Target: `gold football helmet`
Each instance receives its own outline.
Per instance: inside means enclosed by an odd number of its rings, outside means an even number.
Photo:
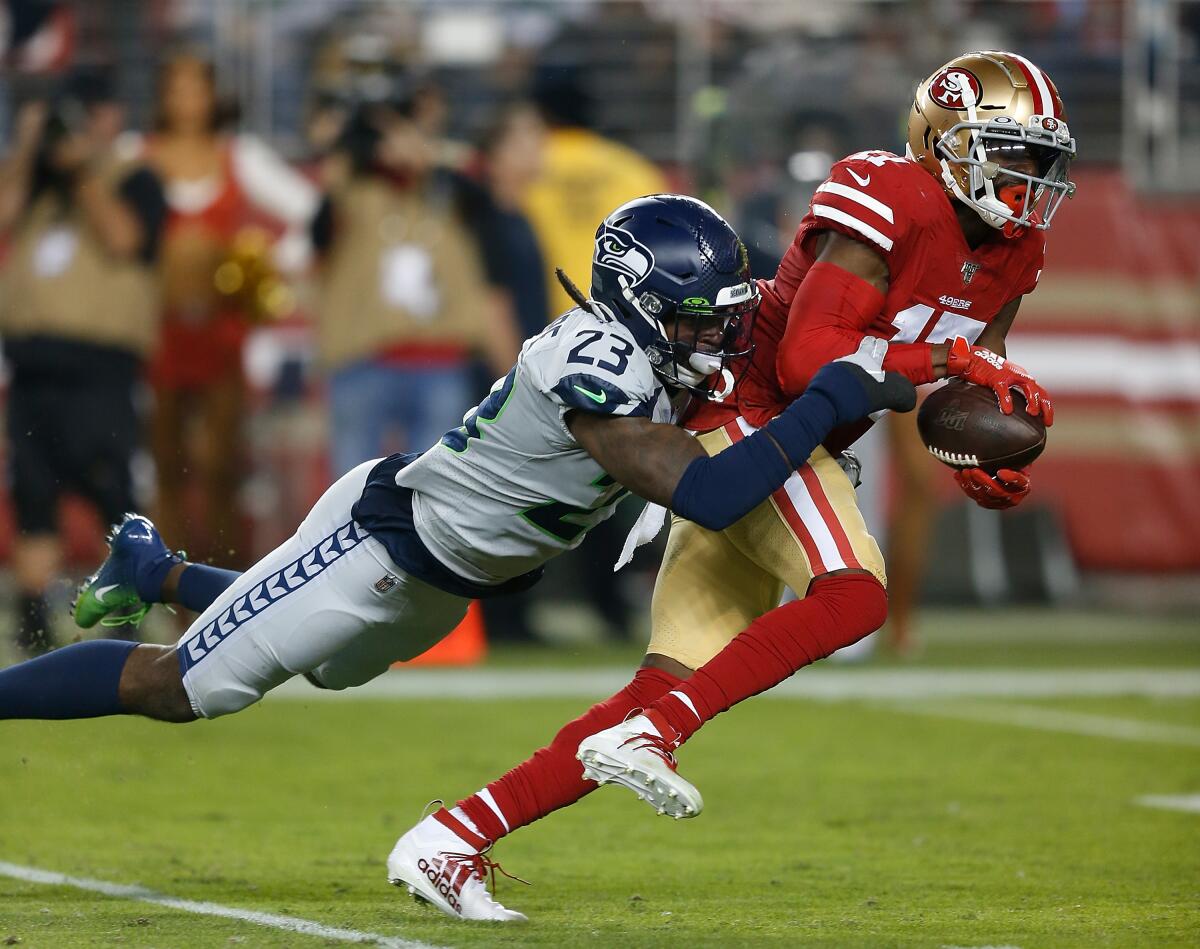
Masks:
[[[918,86],[910,118],[907,154],[940,180],[949,193],[975,210],[986,223],[1012,237],[1026,227],[1047,229],[1063,198],[1072,196],[1076,186],[1068,180],[1068,164],[1076,155],[1076,144],[1066,124],[1062,101],[1052,80],[1030,61],[1011,52],[979,51],[957,57],[940,68]]]

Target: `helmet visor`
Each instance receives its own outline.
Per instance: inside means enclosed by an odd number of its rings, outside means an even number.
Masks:
[[[721,289],[715,301],[690,296],[678,304],[674,311],[673,343],[676,350],[688,344],[680,338],[686,334],[693,340],[689,348],[698,352],[711,351],[733,359],[746,354],[749,346],[749,328],[762,300],[753,280],[739,285]]]
[[[1065,124],[1035,116],[1030,119],[1031,127],[1023,127],[1006,118],[980,123],[958,123],[938,143],[939,154],[948,164],[966,166],[968,182],[963,198],[1014,226],[1047,229],[1062,200],[1073,195],[1076,186],[1068,179],[1069,162],[1075,155],[1075,142],[1067,132]],[[1052,123],[1053,129],[1042,128],[1042,123]]]
[[[715,302],[695,297],[685,299],[662,317],[667,326],[666,340],[659,372],[674,386],[684,388],[701,397],[710,398],[718,388],[730,389],[735,379],[728,370],[732,362],[750,356],[753,351],[752,335],[754,320],[761,298],[756,285],[750,281],[736,287],[723,289]]]

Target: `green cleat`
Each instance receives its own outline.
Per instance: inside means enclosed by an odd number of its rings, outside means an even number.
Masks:
[[[157,530],[149,519],[139,515],[127,514],[121,525],[115,525],[108,535],[109,555],[96,572],[80,585],[73,607],[73,614],[76,624],[85,629],[94,627],[98,623],[109,628],[130,625],[137,626],[152,606],[141,598],[137,590],[137,578],[139,571],[164,557],[176,557],[163,542]]]

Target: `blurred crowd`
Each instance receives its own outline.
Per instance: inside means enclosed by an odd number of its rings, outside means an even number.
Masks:
[[[0,234],[4,243],[0,321],[8,374],[7,456],[17,537],[11,551],[17,606],[16,644],[29,653],[54,644],[46,593],[64,570],[58,503],[63,494],[79,495],[95,507],[98,523],[115,524],[126,510],[149,510],[165,535],[196,559],[237,567],[253,560],[256,549],[241,490],[247,474],[247,340],[258,331],[300,324],[308,337],[297,368],[323,394],[328,436],[322,475],[333,478],[366,459],[395,451],[420,451],[436,443],[513,363],[523,342],[566,306],[549,261],[586,285],[595,223],[629,196],[666,189],[662,173],[634,151],[591,130],[588,104],[576,68],[540,67],[523,88],[497,104],[471,142],[447,136],[448,103],[443,87],[368,34],[353,30],[322,52],[304,125],[306,154],[288,162],[262,138],[238,129],[240,109],[221,89],[211,53],[183,46],[164,55],[157,69],[152,114],[144,129],[132,129],[109,69],[69,67],[13,106],[13,127],[0,175]],[[588,572],[590,597],[612,633],[627,629],[627,611],[608,570]],[[528,636],[526,603],[505,603],[491,624],[497,633]],[[147,462],[150,484],[134,483],[139,462]],[[276,365],[275,388],[288,376],[285,358]],[[616,533],[592,545],[620,547]]]
[[[708,3],[705,16],[688,17],[688,5],[649,2],[509,3],[465,9],[428,3],[94,4],[10,1],[7,5],[0,128],[5,134],[0,180],[0,332],[8,374],[6,451],[16,538],[11,551],[19,647],[32,653],[52,645],[46,594],[64,571],[59,495],[81,495],[107,525],[129,510],[147,510],[190,558],[241,567],[288,529],[319,485],[370,457],[433,445],[513,362],[523,341],[569,304],[552,274],[557,266],[586,287],[595,225],[611,208],[635,195],[675,188],[705,195],[727,210],[751,247],[756,275],[770,276],[814,188],[837,157],[860,147],[894,147],[913,81],[950,54],[1027,34],[1069,99],[1074,83],[1119,85],[1120,4],[1071,2],[1010,3],[989,20],[974,2],[760,4],[749,18],[737,3]],[[292,483],[297,510],[274,510],[276,527],[256,525],[245,485],[257,447],[246,439],[248,421],[266,408],[305,399],[317,400],[328,423],[315,474],[281,466],[273,476]],[[605,632],[626,634],[632,598],[609,569],[628,521],[613,519],[589,537],[576,581]],[[910,492],[908,543],[917,552],[928,505],[922,486],[923,455],[908,452],[901,488]],[[527,601],[490,606],[489,633],[528,636]],[[1103,145],[1112,115],[1097,112],[1095,141]],[[261,65],[271,82],[253,82]],[[1055,37],[1084,37],[1068,47]]]

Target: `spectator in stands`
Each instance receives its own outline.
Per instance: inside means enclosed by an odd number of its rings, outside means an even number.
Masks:
[[[614,208],[636,196],[667,191],[667,182],[656,167],[630,148],[602,136],[592,130],[592,106],[578,66],[549,64],[537,68],[534,84],[534,98],[550,128],[545,155],[545,174],[530,188],[525,208],[543,249],[547,265],[546,281],[550,299],[550,317],[574,306],[554,276],[554,269],[560,267],[577,283],[586,287],[592,259],[595,224]]]
[[[559,267],[578,284],[587,288],[593,252],[596,221],[602,220],[612,209],[636,196],[667,191],[667,182],[655,166],[628,147],[592,131],[593,112],[580,69],[573,65],[546,64],[536,70],[533,95],[550,128],[546,146],[545,173],[530,187],[525,207],[542,248],[547,266],[546,279],[550,297],[550,318],[574,306],[553,273]],[[588,564],[581,576],[590,605],[613,637],[630,636],[630,607],[610,566],[617,561],[629,524],[625,518],[610,518],[591,530],[585,545]],[[577,555],[570,564],[583,563]]]
[[[347,124],[340,147],[325,165],[327,192],[313,226],[313,242],[321,256],[318,275],[317,356],[328,369],[332,432],[332,464],[336,476],[368,458],[396,450],[424,450],[461,422],[463,410],[472,402],[471,355],[486,348],[490,326],[486,310],[487,291],[475,246],[454,209],[454,192],[446,176],[435,173],[436,143],[411,116],[411,97],[402,95],[392,102],[360,104]]]
[[[275,257],[285,269],[299,267],[306,257],[307,226],[317,206],[317,189],[256,137],[227,134],[211,62],[186,52],[167,59],[160,74],[156,128],[141,144],[142,153],[164,181],[170,212],[163,244],[164,313],[161,340],[150,372],[156,398],[151,437],[158,482],[157,524],[199,560],[219,553],[221,561],[237,563],[250,554],[240,534],[237,496],[242,474],[241,428],[246,402],[241,350],[252,320],[262,314],[257,306],[219,293],[215,275],[251,224],[286,228],[275,246]],[[199,511],[192,517],[187,500],[198,493]]]
[[[546,128],[535,106],[521,102],[504,109],[482,136],[475,175],[459,177],[460,203],[463,217],[478,245],[495,313],[491,350],[488,366],[492,378],[507,371],[514,361],[522,341],[545,328],[548,308],[545,278],[545,263],[537,236],[522,209],[529,192],[543,174]]]
[[[89,76],[52,104],[31,101],[20,110],[13,148],[0,170],[0,237],[12,242],[0,278],[0,323],[10,377],[7,424],[11,487],[19,533],[13,549],[13,568],[18,594],[17,645],[28,654],[44,651],[52,645],[44,595],[62,566],[57,528],[57,502],[64,491],[76,492],[94,504],[103,520],[110,524],[135,507],[130,468],[141,430],[134,399],[144,360],[155,341],[158,311],[156,263],[166,211],[161,182],[146,166],[119,156],[113,146],[122,121],[121,108],[113,102],[101,77]]]
[[[529,190],[543,172],[546,129],[538,111],[530,103],[516,103],[503,110],[481,139],[476,177],[461,176],[459,183],[464,219],[477,240],[488,286],[494,327],[486,378],[488,383],[512,366],[522,341],[545,328],[548,309],[545,279],[545,265],[538,240],[521,209]],[[527,612],[532,598],[528,592],[481,601],[489,638],[519,641],[533,639]]]

